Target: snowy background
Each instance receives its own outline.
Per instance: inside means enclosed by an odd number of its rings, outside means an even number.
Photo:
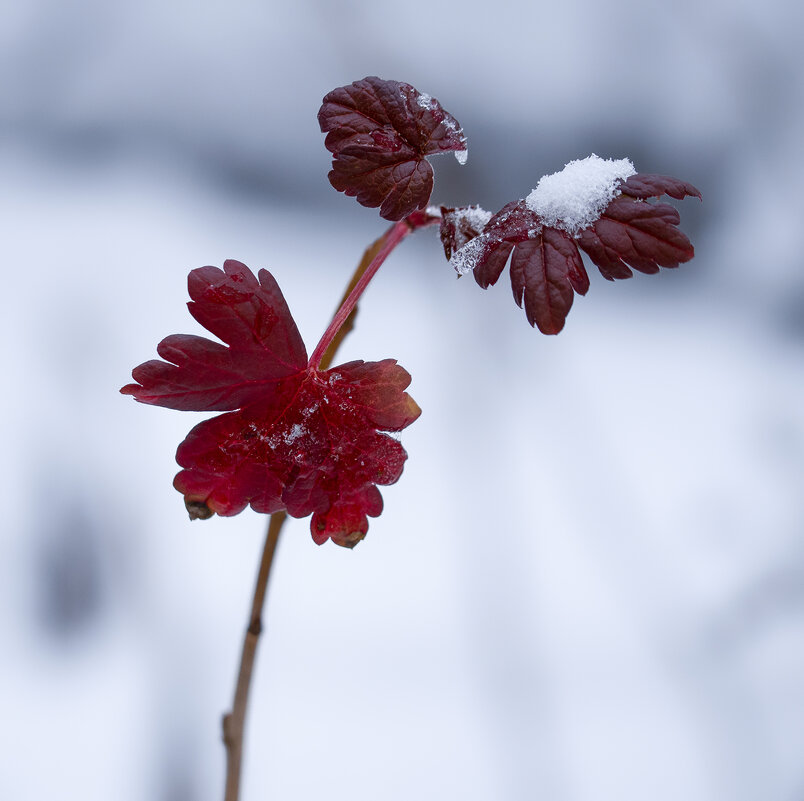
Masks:
[[[175,448],[198,416],[141,406],[116,393],[165,334],[198,331],[185,309],[187,271],[231,257],[276,274],[309,347],[317,341],[363,248],[386,227],[376,213],[333,191],[315,114],[325,92],[369,74],[406,81],[438,98],[468,132],[469,164],[438,159],[435,201],[499,208],[575,157],[631,157],[639,171],[673,174],[699,186],[705,200],[681,203],[682,227],[696,244],[696,259],[678,270],[611,284],[596,276],[558,338],[531,331],[504,280],[487,292],[451,273],[432,230],[406,241],[383,268],[368,294],[343,359],[396,357],[414,376],[412,392],[424,412],[402,438],[410,457],[400,483],[383,491],[387,509],[354,552],[312,543],[306,521],[292,521],[280,546],[250,711],[243,798],[511,801],[802,801],[804,797],[804,271],[800,233],[804,210],[802,4],[789,2],[501,2],[480,4],[218,0],[196,3],[0,0],[0,250],[4,270],[1,482],[6,500],[0,537],[0,799],[205,801],[223,796],[220,714],[228,707],[265,521],[254,513],[190,524],[172,484]]]

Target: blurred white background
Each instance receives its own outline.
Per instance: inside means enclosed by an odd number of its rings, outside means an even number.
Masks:
[[[172,483],[175,448],[199,416],[142,406],[116,392],[167,333],[199,331],[185,309],[188,270],[232,257],[275,273],[311,349],[364,248],[387,224],[332,189],[316,112],[325,92],[369,74],[406,81],[440,99],[469,137],[469,164],[437,159],[434,202],[498,207],[531,191],[540,176],[588,154],[632,158],[638,170],[676,175],[699,186],[705,200],[680,203],[682,226],[696,244],[696,259],[678,270],[611,284],[596,276],[554,339],[530,330],[504,279],[487,293],[451,273],[432,230],[405,241],[368,291],[343,359],[396,357],[410,372],[422,416],[401,438],[410,456],[400,483],[383,491],[387,509],[354,552],[312,544],[307,521],[291,521],[280,545],[250,712],[242,799],[547,799],[551,801],[802,801],[804,797],[804,350],[802,5],[788,1],[493,3],[211,2],[0,0],[0,250],[4,268],[1,479],[6,501],[0,543],[0,799],[204,801],[223,797],[220,715],[229,706],[265,520],[254,513],[190,524]]]

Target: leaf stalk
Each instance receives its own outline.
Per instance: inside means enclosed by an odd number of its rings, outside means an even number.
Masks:
[[[354,275],[357,279],[344,299],[311,356],[307,366],[314,369],[322,369],[323,357],[341,329],[345,326],[351,315],[353,324],[357,303],[370,282],[389,255],[405,237],[414,231],[440,222],[440,217],[428,211],[417,211],[392,225],[366,252],[364,259],[371,254],[371,259],[365,267],[362,261]]]

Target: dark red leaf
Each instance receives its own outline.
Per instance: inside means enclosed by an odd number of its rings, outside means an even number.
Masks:
[[[484,289],[496,283],[511,256],[511,281],[515,300],[520,307],[524,305],[528,322],[546,334],[557,334],[563,327],[564,321],[573,301],[574,291],[585,294],[590,284],[576,245],[566,233],[556,228],[544,227],[539,218],[523,201],[509,203],[488,221],[483,230],[457,257],[466,259],[466,263],[458,265],[472,270],[476,281]]]
[[[521,308],[524,303],[527,318],[530,324],[546,334],[558,334],[562,329],[567,315],[572,305],[575,291],[584,295],[590,284],[576,245],[566,233],[555,228],[545,228],[533,238],[517,244],[513,252],[510,271],[514,299]]]
[[[676,209],[666,204],[655,204],[621,195],[611,202],[598,220],[590,227],[580,232],[577,242],[608,280],[627,278],[633,274],[629,267],[644,273],[657,273],[660,267],[672,268],[693,258],[694,249],[686,236],[677,228],[680,218]]]
[[[669,176],[650,174],[635,174],[622,183],[620,187],[621,192],[635,198],[645,199],[651,197],[659,197],[664,194],[679,200],[689,196],[701,199],[701,193],[691,184]]]
[[[353,361],[325,371],[308,367],[304,347],[278,286],[269,273],[261,270],[259,283],[243,264],[227,261],[224,272],[210,266],[190,273],[191,311],[200,322],[227,342],[229,348],[199,337],[170,336],[160,344],[159,353],[174,363],[151,361],[135,369],[133,375],[140,383],[127,385],[122,391],[142,402],[182,409],[228,409],[233,410],[196,425],[178,448],[177,460],[182,468],[173,484],[184,496],[191,517],[238,514],[249,504],[256,512],[271,513],[285,508],[294,518],[312,515],[311,528],[316,543],[330,539],[350,548],[366,535],[369,517],[380,514],[383,502],[376,486],[394,483],[401,476],[406,454],[399,442],[382,432],[403,430],[421,411],[406,391],[411,376],[392,359],[376,362]]]
[[[472,271],[476,281],[484,289],[496,283],[510,258],[512,288],[516,302],[525,308],[528,321],[547,334],[556,334],[562,329],[575,293],[585,294],[590,284],[578,247],[585,251],[607,279],[631,277],[633,268],[646,273],[655,273],[662,267],[675,267],[693,257],[694,249],[685,235],[676,227],[680,221],[678,212],[667,204],[647,202],[645,198],[667,194],[678,199],[701,194],[691,184],[666,176],[636,174],[621,183],[622,193],[613,199],[594,222],[574,235],[559,227],[547,226],[524,200],[509,203],[493,216],[473,238],[465,239],[457,221],[451,217],[442,226],[442,240],[451,262],[459,273]],[[446,210],[454,215],[462,210]]]
[[[326,133],[325,146],[333,155],[333,167],[328,176],[334,188],[356,198],[363,206],[380,207],[380,216],[392,221],[400,220],[416,210],[426,208],[432,191],[433,171],[425,156],[453,151],[460,154],[466,151],[466,139],[458,123],[434,98],[419,92],[411,85],[371,76],[334,90],[325,96],[318,115],[321,131]]]

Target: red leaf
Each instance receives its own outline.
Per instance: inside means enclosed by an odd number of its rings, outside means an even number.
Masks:
[[[655,204],[621,195],[611,202],[598,220],[590,227],[580,232],[577,242],[608,280],[628,278],[632,275],[631,267],[641,272],[650,274],[658,272],[660,267],[672,268],[694,257],[694,249],[686,236],[676,227],[680,220],[677,210],[666,204]]]
[[[574,240],[558,228],[544,227],[539,218],[522,200],[508,204],[488,221],[481,234],[470,243],[463,255],[470,257],[465,267],[472,269],[476,281],[484,289],[497,282],[511,254],[511,281],[515,300],[520,307],[524,304],[528,321],[545,334],[556,334],[561,330],[574,298],[574,291],[584,295],[590,283]]]
[[[512,288],[517,305],[524,305],[528,321],[546,334],[559,333],[572,304],[575,292],[585,294],[590,284],[578,247],[582,248],[607,280],[632,276],[631,267],[645,273],[655,273],[662,267],[675,267],[693,257],[694,249],[685,235],[676,227],[680,221],[678,211],[667,204],[647,202],[646,198],[666,194],[679,199],[688,196],[700,197],[698,190],[690,184],[667,176],[636,174],[622,182],[619,188],[622,193],[610,201],[597,220],[574,236],[557,226],[546,226],[536,212],[523,200],[510,203],[494,215],[472,239],[462,239],[462,230],[453,218],[442,224],[442,240],[451,263],[460,273],[472,271],[477,283],[485,289],[497,282],[510,257]],[[454,213],[462,210],[445,210]]]
[[[257,399],[307,364],[307,355],[301,337],[274,278],[265,269],[259,272],[259,282],[245,265],[233,260],[227,260],[223,271],[214,267],[204,267],[191,272],[187,283],[192,301],[187,306],[195,319],[230,347],[193,335],[174,335],[166,338],[158,345],[157,352],[165,361],[152,360],[137,367],[132,374],[137,383],[124,386],[121,392],[132,395],[141,402],[177,409],[198,411],[231,410]]]
[[[556,334],[561,331],[574,299],[574,291],[584,295],[590,284],[576,245],[566,233],[555,228],[545,228],[535,237],[519,244],[514,248],[510,272],[514,298],[520,307],[524,304],[528,321],[544,334]]]
[[[448,152],[466,153],[466,139],[458,123],[434,98],[418,92],[412,85],[371,76],[334,90],[325,96],[318,115],[321,132],[326,133],[325,146],[333,155],[333,167],[328,176],[334,188],[356,198],[363,206],[380,207],[380,216],[392,221],[400,220],[416,210],[426,208],[432,191],[433,171],[425,156]]]
[[[376,485],[392,484],[400,477],[407,454],[399,443],[382,431],[400,431],[418,417],[420,409],[405,391],[411,376],[392,359],[376,362],[353,361],[325,371],[308,367],[302,341],[275,280],[264,270],[258,279],[240,262],[226,262],[224,271],[209,266],[190,273],[191,313],[206,327],[229,344],[229,348],[200,337],[170,336],[159,345],[159,354],[173,362],[150,361],[133,370],[137,382],[121,389],[141,402],[181,409],[226,409],[233,410],[196,425],[178,448],[177,460],[182,468],[173,484],[183,494],[191,517],[238,514],[249,504],[256,512],[271,513],[285,508],[294,518],[312,515],[311,528],[316,543],[330,539],[350,548],[366,535],[369,516],[378,516],[383,504]]]
[[[637,198],[659,197],[664,194],[679,200],[689,196],[701,199],[701,193],[691,184],[669,176],[650,174],[635,174],[622,183],[620,187],[621,193]]]

